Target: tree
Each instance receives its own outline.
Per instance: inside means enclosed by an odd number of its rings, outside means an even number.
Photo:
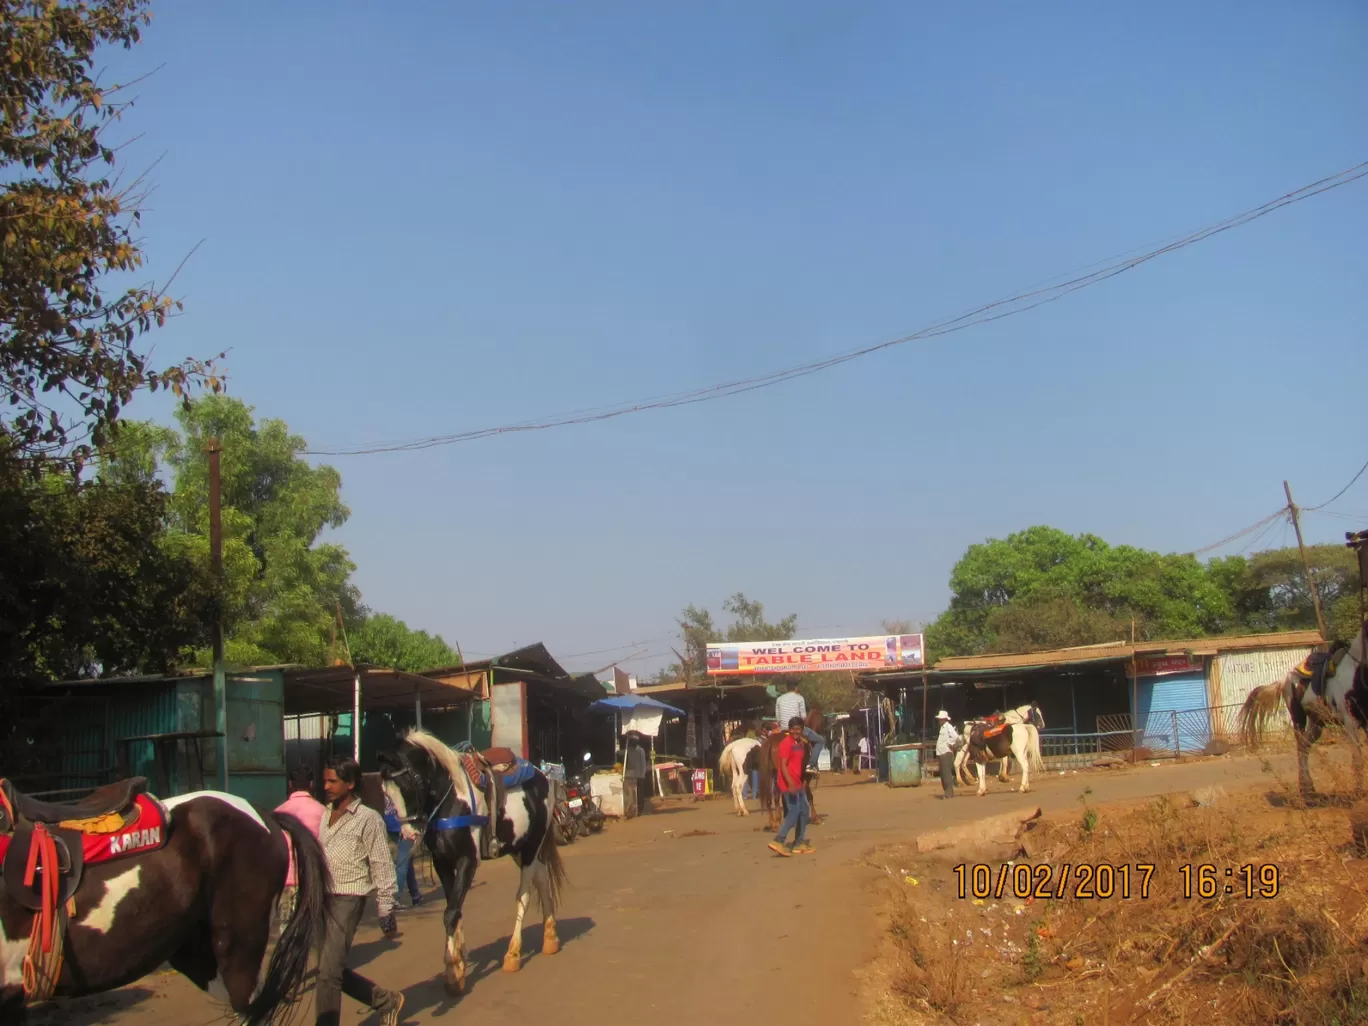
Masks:
[[[937,656],[1084,644],[1128,638],[1133,620],[1138,639],[1194,637],[1240,629],[1237,605],[1226,585],[1238,576],[1238,567],[1226,566],[1216,576],[1192,556],[1162,554],[1129,546],[1111,546],[1094,534],[1071,536],[1052,528],[1040,526],[970,547],[951,572],[951,605],[926,632],[928,647]]]
[[[79,482],[49,474],[36,481],[19,477],[11,466],[0,489],[0,680],[18,681],[165,672],[177,665],[186,649],[207,643],[210,582],[199,566],[162,545],[167,496],[158,483]]]
[[[4,400],[0,429],[8,455],[27,461],[36,472],[55,456],[72,456],[78,465],[111,438],[122,411],[138,390],[169,388],[179,395],[201,383],[216,393],[221,387],[214,363],[191,360],[158,371],[138,340],[180,306],[162,291],[145,285],[106,295],[100,284],[108,275],[136,273],[144,258],[133,232],[139,218],[142,180],[120,181],[113,173],[115,153],[107,134],[131,104],[120,86],[103,87],[96,81],[93,64],[97,50],[109,44],[132,48],[151,17],[146,0],[83,0],[79,2],[0,0],[0,191],[0,400]]]
[[[327,661],[331,629],[339,602],[349,629],[359,628],[363,615],[359,594],[350,578],[355,568],[344,547],[320,540],[325,529],[342,527],[350,513],[340,496],[341,477],[333,467],[311,465],[302,455],[308,444],[277,418],[256,422],[252,409],[237,398],[206,395],[178,411],[179,432],[146,424],[125,424],[114,457],[102,471],[114,480],[138,481],[167,466],[175,484],[169,507],[168,549],[204,568],[209,562],[207,438],[220,439],[221,491],[223,536],[225,659],[243,665],[295,662],[322,666]]]
[[[737,592],[723,602],[723,610],[735,618],[724,632],[717,629],[710,611],[690,605],[682,613],[678,622],[684,643],[685,666],[673,665],[664,672],[674,679],[691,676],[701,679],[706,675],[706,650],[709,643],[792,639],[797,623],[797,614],[790,615],[773,624],[764,621],[764,604],[747,599],[743,593]]]
[[[433,636],[424,631],[411,629],[404,622],[386,614],[369,614],[348,639],[353,661],[413,672],[458,665],[462,662],[459,656],[439,635]]]

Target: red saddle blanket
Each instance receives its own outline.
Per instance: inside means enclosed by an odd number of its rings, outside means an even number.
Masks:
[[[138,794],[134,804],[123,817],[123,824],[113,831],[97,833],[82,832],[83,861],[86,866],[159,849],[167,843],[169,830],[165,808],[148,794]],[[0,838],[0,862],[3,862],[11,841],[11,835],[3,834]]]
[[[1007,730],[1011,725],[1004,721],[994,724],[984,726],[982,735],[985,739],[989,739],[998,736]]]

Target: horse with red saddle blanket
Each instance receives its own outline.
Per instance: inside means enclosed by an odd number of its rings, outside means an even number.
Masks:
[[[329,907],[330,877],[321,847],[311,831],[289,814],[267,812],[234,795],[205,790],[162,801],[147,793],[147,779],[138,777],[108,785],[77,802],[51,803],[32,798],[0,778],[0,1024],[22,1024],[29,1002],[104,992],[130,983],[168,963],[205,991],[225,999],[245,1024],[259,1026],[283,1020],[299,995],[315,940],[322,938]],[[284,886],[289,858],[287,838],[297,865],[298,901],[268,962],[263,967],[273,911]]]

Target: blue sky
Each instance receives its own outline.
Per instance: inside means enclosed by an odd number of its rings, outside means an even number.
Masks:
[[[322,447],[462,431],[706,386],[893,338],[1057,275],[1218,220],[1368,158],[1368,9],[1357,3],[942,5],[850,2],[413,4],[396,6],[296,3],[160,4],[141,49],[113,56],[112,79],[160,66],[124,123],[135,168],[159,158],[145,233],[153,273],[164,277],[202,239],[175,286],[187,313],[155,336],[159,358],[230,350],[230,390]],[[967,545],[1039,523],[1166,551],[1205,546],[1276,509],[1286,476],[1305,506],[1325,501],[1368,459],[1363,369],[1368,223],[1368,179],[1295,206],[1020,317],[891,350],[795,382],[714,403],[404,454],[336,457],[353,517],[343,530],[366,602],[483,654],[542,639],[573,668],[590,669],[635,651],[638,673],[668,661],[676,612],[741,590],[811,634],[877,633],[881,618],[931,619],[947,601],[946,574]],[[1330,541],[1368,523],[1368,474],[1333,508],[1365,518],[1307,517],[1311,538]],[[170,408],[151,397],[129,414],[165,418]]]

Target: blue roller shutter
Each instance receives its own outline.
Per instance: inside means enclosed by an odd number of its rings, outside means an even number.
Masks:
[[[1210,725],[1205,676],[1201,674],[1176,674],[1165,676],[1139,678],[1137,687],[1138,721],[1143,728],[1140,744],[1155,751],[1196,753],[1205,748],[1210,739]]]

